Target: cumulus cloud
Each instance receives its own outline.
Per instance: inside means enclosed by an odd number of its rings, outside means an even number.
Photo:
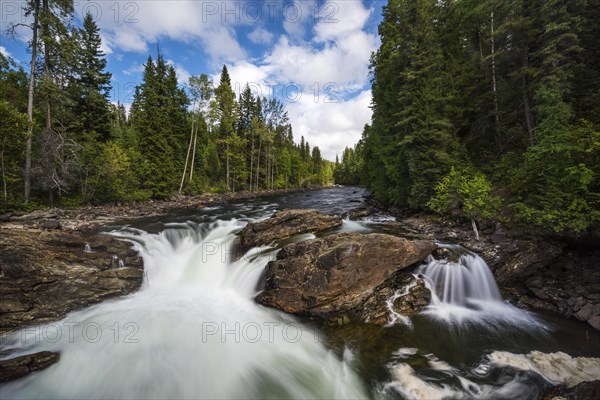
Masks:
[[[106,49],[136,52],[147,52],[149,47],[164,37],[191,44],[200,42],[204,50],[215,63],[230,62],[242,59],[247,55],[236,40],[235,25],[247,22],[242,16],[241,2],[227,1],[212,2],[187,0],[172,1],[150,1],[134,2],[121,0],[108,2],[81,3],[75,6],[79,16],[89,11],[95,19],[102,31]],[[234,11],[228,14],[228,10]]]
[[[165,61],[169,65],[173,66],[173,69],[174,67],[178,82],[183,85],[187,84],[191,75],[182,65],[174,61],[174,60],[169,59]]]
[[[12,57],[11,54],[5,47],[1,46],[0,47],[0,53],[6,57]]]
[[[272,33],[263,28],[259,27],[252,31],[248,36],[249,39],[254,43],[267,45],[272,43],[274,36]]]
[[[297,142],[302,135],[313,146],[318,146],[325,159],[334,160],[336,155],[341,153],[346,146],[353,146],[361,137],[364,125],[370,122],[372,113],[370,108],[371,90],[363,90],[356,96],[347,100],[340,100],[334,103],[325,103],[322,98],[318,103],[310,93],[303,94],[299,101],[286,103],[287,108],[294,131],[294,137]]]
[[[283,27],[286,33],[293,39],[301,40],[305,37],[308,26],[312,23],[316,22],[314,18],[318,16],[318,4],[316,0],[303,0],[301,1],[293,1],[281,9],[281,12],[284,20]]]
[[[319,19],[314,28],[316,41],[322,42],[339,39],[350,33],[362,30],[372,11],[364,7],[361,1],[327,1],[319,8]]]

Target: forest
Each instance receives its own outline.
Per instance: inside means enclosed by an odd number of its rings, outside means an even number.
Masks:
[[[364,127],[362,139],[354,148],[347,148],[335,173],[336,182],[347,184],[365,184],[380,201],[392,205],[478,220],[492,219],[516,222],[538,227],[547,232],[566,233],[597,232],[600,220],[600,26],[600,4],[598,0],[577,1],[555,0],[508,1],[488,0],[390,0],[385,7],[379,30],[382,44],[371,60],[373,121]]]
[[[322,185],[333,181],[333,163],[322,159],[319,147],[312,147],[302,138],[300,144],[294,143],[292,129],[283,103],[277,99],[254,96],[248,84],[236,99],[226,65],[222,70],[218,84],[213,83],[206,74],[191,77],[184,86],[178,83],[174,67],[166,62],[159,51],[155,58],[150,55],[144,66],[142,83],[136,87],[132,105],[128,114],[123,104],[110,103],[111,74],[106,71],[106,55],[102,52],[99,28],[89,13],[80,26],[74,26],[73,0],[28,0],[25,12],[31,21],[30,62],[28,71],[0,53],[0,161],[3,210],[28,210],[48,205],[74,206],[112,202],[128,202],[167,198],[177,193],[192,194],[229,191],[253,191]]]

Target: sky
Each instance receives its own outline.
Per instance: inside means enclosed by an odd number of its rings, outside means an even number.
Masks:
[[[180,0],[75,0],[75,25],[80,25],[83,15],[90,12],[98,24],[108,62],[107,68],[113,75],[111,101],[131,105],[135,86],[140,83],[143,66],[150,54],[155,58],[158,50],[174,67],[181,85],[185,84],[190,76],[205,73],[218,85],[222,65],[227,65],[234,90],[237,94],[248,83],[256,94],[268,97],[275,96],[286,105],[297,143],[302,135],[312,146],[319,146],[324,157],[331,160],[347,146],[353,146],[360,138],[364,125],[371,120],[371,95],[369,64],[371,53],[378,48],[377,26],[381,20],[382,0],[248,0],[244,1]],[[26,28],[18,29],[14,38],[4,33],[14,23],[28,22],[22,10],[26,1],[0,0],[0,52],[9,55],[26,66],[28,61],[27,42],[31,34]]]

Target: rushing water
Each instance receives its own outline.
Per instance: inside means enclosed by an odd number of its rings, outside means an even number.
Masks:
[[[69,314],[63,321],[29,328],[5,338],[3,347],[24,354],[45,350],[61,352],[61,361],[45,370],[0,387],[1,398],[117,398],[121,399],[236,398],[507,398],[536,398],[551,379],[516,354],[563,351],[573,356],[599,356],[598,334],[587,330],[584,325],[521,311],[504,302],[485,263],[476,255],[451,247],[457,255],[447,260],[429,259],[416,273],[425,279],[433,294],[432,304],[421,314],[412,318],[396,314],[387,328],[358,323],[336,328],[315,326],[253,302],[266,263],[275,256],[276,250],[268,247],[253,249],[238,261],[231,258],[233,236],[249,221],[264,218],[281,208],[308,207],[339,214],[361,205],[365,191],[355,188],[340,188],[326,191],[290,194],[204,209],[192,215],[189,211],[174,213],[168,218],[156,218],[111,228],[111,235],[133,242],[144,259],[145,277],[143,287],[137,293]],[[378,222],[391,219],[383,216],[363,222],[345,221],[340,231],[379,231]],[[399,290],[395,296],[405,295],[406,290]],[[311,239],[310,234],[296,240]]]

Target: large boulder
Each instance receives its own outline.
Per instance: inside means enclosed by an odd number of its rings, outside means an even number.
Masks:
[[[413,241],[385,234],[338,233],[318,239],[289,244],[283,247],[277,255],[277,259],[267,264],[264,291],[255,297],[258,303],[294,314],[332,319],[342,318],[343,322],[352,316],[359,316],[372,322],[381,323],[388,320],[380,311],[386,302],[382,300],[395,292],[394,285],[385,285],[386,280],[391,282],[398,271],[421,261],[434,251],[436,246],[433,242],[423,240]],[[380,310],[366,310],[364,304],[376,306]],[[370,313],[374,314],[374,318],[367,318]]]
[[[240,241],[241,248],[245,251],[251,248],[270,244],[290,237],[296,234],[307,233],[316,233],[331,229],[342,225],[342,218],[337,215],[329,215],[323,214],[311,209],[290,209],[277,212],[271,217],[263,221],[246,225],[238,234]]]
[[[108,298],[127,294],[138,289],[142,284],[144,273],[141,259],[130,243],[123,242],[107,236],[97,235],[85,235],[80,232],[59,230],[43,231],[32,229],[0,229],[0,333],[13,331],[28,325],[53,321],[64,317],[68,312],[100,302]]]

